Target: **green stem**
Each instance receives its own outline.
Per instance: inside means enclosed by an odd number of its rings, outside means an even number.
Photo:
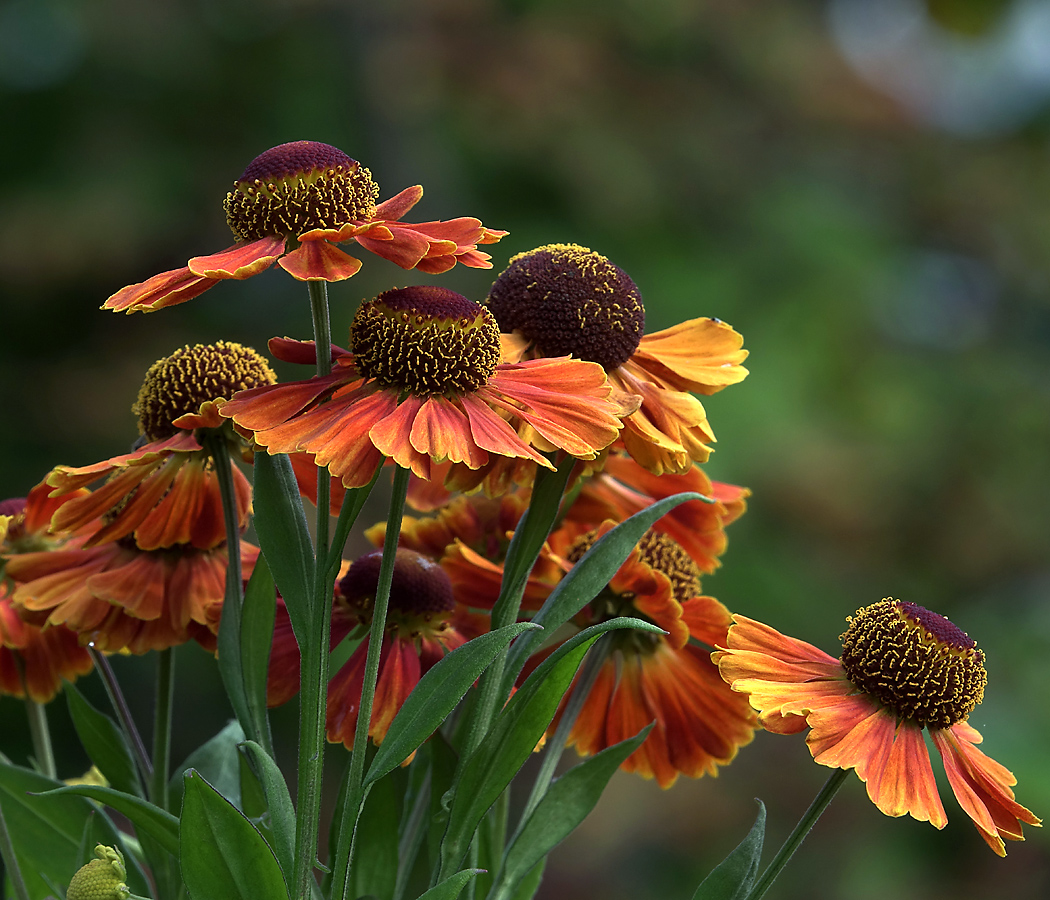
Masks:
[[[425,835],[424,825],[429,811],[432,780],[432,769],[428,768],[422,784],[417,793],[411,810],[405,824],[404,831],[399,842],[398,866],[392,900],[402,900],[407,889],[409,879]]]
[[[318,467],[317,474],[316,540],[311,603],[311,633],[305,647],[301,647],[301,674],[295,868],[292,897],[307,900],[313,892],[311,881],[317,854],[325,740],[324,730],[332,606],[333,599],[328,576],[330,497],[330,476],[327,469]],[[322,377],[331,373],[331,333],[326,281],[308,281],[315,344],[316,374]]]
[[[57,774],[45,707],[30,698],[26,677],[24,660],[19,652],[15,651],[12,655],[24,693],[28,721],[36,762],[42,774],[52,779],[56,778]]]
[[[19,865],[3,813],[2,804],[0,804],[0,858],[3,862],[6,873],[12,883],[16,900],[30,900],[30,895]]]
[[[554,473],[538,467],[529,505],[512,538],[504,564],[504,575],[500,593],[491,615],[491,627],[493,631],[516,622],[529,575],[557,517],[565,486],[576,462],[575,457],[565,456]],[[507,656],[505,648],[481,677],[479,698],[470,722],[466,741],[460,759],[465,762],[481,742],[501,701],[500,692]]]
[[[25,701],[35,758],[42,774],[51,779],[56,779],[57,773],[48,724],[45,706],[34,701],[27,696]]]
[[[361,700],[359,706],[352,751],[346,800],[342,811],[337,852],[333,862],[334,879],[331,900],[343,900],[347,891],[353,837],[364,796],[362,784],[370,723],[385,631],[391,584],[409,478],[409,470],[396,466],[379,577],[373,609],[363,680]]]
[[[114,672],[106,656],[94,647],[89,648],[95,667],[103,681],[108,696],[125,738],[135,757],[144,786],[150,784],[152,780],[153,767],[148,755],[142,738],[135,724]]]
[[[173,648],[167,648],[157,653],[157,675],[153,746],[152,781],[150,791],[150,799],[153,804],[164,810],[169,810],[168,782],[170,766],[170,746],[174,689],[174,672],[175,660]]]
[[[850,769],[836,769],[832,773],[794,829],[763,874],[753,887],[745,900],[758,900],[765,895],[769,888],[796,851],[850,774]]]

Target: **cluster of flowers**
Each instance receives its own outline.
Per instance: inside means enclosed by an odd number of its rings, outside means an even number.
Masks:
[[[884,599],[851,617],[840,660],[730,611],[700,588],[726,548],[725,528],[745,511],[748,489],[711,481],[703,471],[714,436],[698,394],[709,395],[746,378],[741,335],[716,318],[699,318],[647,335],[642,297],[630,277],[603,256],[574,244],[551,244],[514,257],[482,303],[433,285],[389,290],[359,306],[346,347],[331,346],[329,373],[280,385],[264,358],[232,342],[184,348],[151,367],[135,405],[141,436],[133,451],[91,466],[56,468],[22,500],[2,507],[4,579],[0,601],[0,690],[47,702],[61,683],[91,669],[87,651],[145,653],[194,639],[213,651],[221,615],[228,552],[214,458],[218,446],[249,464],[254,451],[289,454],[304,496],[316,502],[317,467],[329,470],[335,511],[345,489],[367,485],[387,460],[412,471],[409,501],[418,514],[402,521],[369,736],[380,744],[394,716],[423,673],[447,652],[484,631],[499,592],[508,544],[527,506],[536,470],[571,455],[576,461],[561,515],[527,581],[522,616],[535,610],[596,541],[624,519],[663,498],[688,490],[710,498],[685,502],[653,525],[606,586],[573,622],[579,628],[628,614],[657,624],[664,633],[611,632],[607,655],[569,735],[580,754],[593,754],[656,722],[650,736],[623,766],[668,787],[679,776],[713,774],[762,728],[783,734],[811,728],[807,743],[817,763],[856,771],[883,813],[946,824],[923,735],[929,732],[963,809],[996,853],[1038,819],[1014,801],[1012,774],[975,747],[982,737],[965,721],[984,694],[983,654],[968,636],[942,617],[913,604]],[[269,150],[250,165],[225,201],[236,245],[117,292],[103,308],[148,312],[191,299],[224,279],[251,277],[276,262],[296,279],[338,281],[354,275],[362,263],[333,245],[349,240],[402,266],[439,274],[455,265],[490,266],[477,247],[504,236],[471,218],[409,225],[401,220],[422,193],[411,188],[380,204],[369,171],[328,145],[302,141]],[[345,566],[336,588],[331,631],[333,645],[370,624],[381,556],[377,550]],[[366,639],[330,681],[327,709],[328,740],[352,745],[364,670]],[[268,687],[270,704],[284,703],[299,690],[299,652],[284,608],[279,603]],[[317,346],[284,338],[269,342],[272,355],[291,363],[316,364]],[[238,524],[246,530],[252,508],[250,482],[234,467]],[[247,578],[259,551],[244,540],[237,550]],[[389,538],[381,524],[366,533],[378,548]]]

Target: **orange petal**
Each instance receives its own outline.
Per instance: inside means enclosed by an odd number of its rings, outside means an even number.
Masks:
[[[357,273],[362,265],[361,261],[351,256],[324,240],[303,241],[297,249],[282,257],[278,262],[281,267],[299,281],[317,281],[336,282],[348,279]]]
[[[412,269],[423,259],[429,249],[430,245],[426,237],[407,227],[396,227],[388,240],[379,240],[372,236],[359,236],[355,238],[360,245],[371,252],[394,263],[404,269]]]
[[[937,790],[936,783],[923,735],[923,729],[913,723],[903,721],[898,726],[883,767],[870,767],[867,773],[867,793],[879,810],[888,816],[899,817],[907,814],[920,821],[928,821],[939,830],[948,823]]]
[[[965,723],[958,723],[949,729],[934,729],[929,733],[942,758],[950,785],[961,807],[971,819],[990,848],[1000,856],[1006,856],[1004,840],[1024,840],[1022,823],[1038,826],[1042,820],[1015,801],[1011,786],[1017,782],[1011,772],[978,749],[970,739],[970,732],[977,733]]]
[[[368,433],[372,442],[379,451],[394,461],[403,468],[411,469],[417,476],[426,478],[429,474],[429,468],[424,460],[426,456],[413,447],[410,437],[414,427],[415,420],[424,403],[423,398],[410,394],[387,415],[372,425]]]
[[[397,221],[418,203],[423,194],[423,186],[417,185],[405,189],[376,206],[374,220]]]
[[[743,337],[726,323],[714,318],[700,318],[687,321],[668,329],[644,336],[632,358],[632,362],[668,380],[680,390],[691,390],[706,394],[711,394],[729,385],[742,381],[749,372],[741,364],[749,353],[742,349]]]
[[[321,397],[346,383],[348,377],[345,370],[336,370],[328,376],[283,384],[269,385],[238,392],[220,410],[222,417],[231,418],[241,427],[257,432],[274,428],[286,422]]]
[[[488,462],[488,454],[473,441],[468,417],[444,397],[434,396],[426,400],[415,419],[409,436],[414,449],[438,462],[464,463],[473,470]]]
[[[270,267],[284,251],[285,239],[280,236],[268,236],[252,242],[239,243],[219,253],[191,258],[188,263],[189,270],[197,275],[217,279],[230,279],[243,280],[260,273]]]
[[[220,279],[198,276],[187,267],[155,275],[144,282],[127,286],[109,297],[101,308],[129,314],[135,312],[150,312],[161,308],[180,304],[198,296],[218,283]]]
[[[530,459],[547,468],[554,469],[553,465],[520,439],[514,429],[475,394],[462,396],[461,403],[469,420],[472,436],[478,447],[501,456]]]

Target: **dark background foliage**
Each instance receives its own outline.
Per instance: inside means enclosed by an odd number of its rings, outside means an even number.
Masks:
[[[394,0],[378,3],[296,0],[0,0],[0,366],[5,432],[0,452],[0,496],[23,495],[55,463],[84,465],[125,451],[137,434],[129,409],[148,364],[188,342],[235,340],[262,348],[271,335],[309,336],[305,290],[277,270],[150,316],[117,316],[97,308],[115,289],[231,243],[219,205],[230,183],[257,153],[280,142],[307,138],[335,144],[370,167],[385,197],[417,181],[426,187],[419,219],[474,215],[512,234],[492,249],[497,273],[512,254],[551,241],[576,241],[604,253],[634,276],[647,303],[649,331],[698,315],[718,315],[744,333],[752,376],[706,403],[720,443],[708,471],[755,490],[748,515],[733,527],[725,566],[704,585],[733,608],[834,651],[846,614],[888,595],[944,612],[977,639],[989,657],[989,692],[973,717],[989,753],[1016,772],[1021,801],[1044,816],[1050,808],[1050,626],[1046,447],[1050,446],[1050,204],[1050,5],[1044,0],[840,0],[780,3],[745,0]],[[800,740],[761,734],[717,780],[683,781],[669,791],[621,774],[581,831],[553,856],[542,898],[688,898],[697,882],[747,831],[759,796],[770,809],[769,842],[782,840],[825,777]],[[881,816],[851,779],[775,891],[778,897],[1035,898],[1050,894],[1050,844],[1038,829],[1003,862],[989,853],[951,798],[947,830]],[[211,661],[194,647],[181,650],[176,759],[220,727],[228,716]],[[335,336],[341,340],[358,301],[390,286],[428,280],[369,257],[360,275],[331,289]],[[495,273],[458,268],[439,282],[480,300]],[[53,709],[64,776],[83,768],[58,702]],[[25,732],[18,703],[0,703],[5,737]],[[149,660],[116,660],[119,670],[148,683]],[[148,721],[148,691],[135,699]]]

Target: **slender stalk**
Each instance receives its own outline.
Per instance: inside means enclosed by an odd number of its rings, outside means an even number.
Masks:
[[[124,736],[134,756],[139,769],[143,784],[150,784],[152,780],[153,768],[141,736],[135,724],[114,672],[106,656],[94,647],[88,647],[94,664],[102,680]]]
[[[332,900],[343,900],[347,889],[353,836],[364,797],[362,785],[369,729],[385,631],[391,583],[409,478],[409,470],[396,466],[379,577],[373,609],[363,680],[362,693],[355,730],[345,804],[342,811],[337,852],[332,864],[334,876]]]
[[[432,781],[432,770],[428,768],[422,784],[417,793],[399,842],[398,855],[398,866],[392,900],[402,900],[407,889],[409,879],[425,835],[424,826],[430,806],[430,793]]]
[[[175,661],[173,649],[168,648],[157,653],[157,668],[156,699],[153,740],[153,768],[150,792],[150,800],[161,809],[169,810],[168,782],[170,766],[170,746],[174,689],[174,673]]]
[[[57,775],[45,706],[36,702],[30,697],[26,678],[24,658],[16,650],[12,655],[24,691],[27,715],[34,751],[34,756],[41,773],[54,780]]]
[[[35,758],[42,774],[51,779],[56,779],[57,773],[48,724],[45,706],[34,701],[27,696],[25,701]]]
[[[850,774],[850,769],[835,769],[763,874],[748,894],[746,900],[758,900],[765,895],[769,888],[796,851]]]
[[[491,615],[491,629],[495,630],[514,623],[517,618],[528,577],[558,514],[565,486],[576,462],[575,458],[566,456],[553,473],[538,468],[529,506],[516,529],[507,553],[500,593]],[[461,754],[461,764],[466,761],[478,746],[489,728],[497,707],[504,698],[499,697],[508,651],[504,649],[482,675],[479,688],[480,694],[470,722],[466,741]]]
[[[328,470],[318,467],[317,478],[316,538],[311,604],[311,634],[305,647],[301,648],[301,672],[295,868],[292,897],[305,900],[313,894],[312,871],[316,862],[325,740],[324,729],[324,708],[327,694],[328,666],[333,593],[328,585],[328,558],[330,503],[330,476]],[[331,333],[326,281],[308,281],[316,354],[316,370],[318,377],[331,373]]]
[[[3,813],[2,804],[0,804],[0,858],[3,862],[6,873],[12,883],[16,900],[30,900],[30,895],[19,865],[9,831]]]

